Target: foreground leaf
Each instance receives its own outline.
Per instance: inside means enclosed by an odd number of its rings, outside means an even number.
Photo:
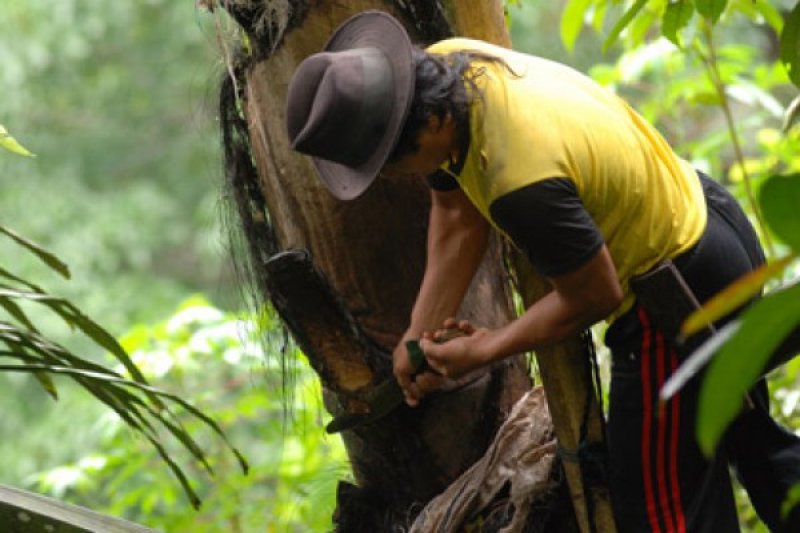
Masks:
[[[786,15],[784,26],[780,38],[780,58],[786,69],[792,82],[800,88],[800,3],[797,3],[790,13]]]
[[[50,375],[68,375],[91,394],[115,412],[132,429],[145,436],[173,472],[193,505],[198,506],[199,501],[183,471],[166,451],[158,437],[159,428],[163,429],[176,439],[212,474],[211,467],[204,453],[167,404],[178,406],[195,418],[200,420],[220,438],[236,458],[243,472],[247,473],[249,467],[241,453],[231,444],[219,425],[213,420],[179,396],[162,391],[147,384],[137,368],[137,374],[140,378],[129,379],[96,363],[77,356],[33,330],[25,329],[11,323],[0,321],[0,345],[5,345],[7,349],[0,348],[0,356],[19,360],[23,364],[9,365],[0,365],[0,372],[25,372],[34,375],[49,393],[55,394],[55,388]],[[53,306],[65,306],[63,300],[35,291],[17,291],[0,288],[0,297],[26,299],[40,302]],[[71,312],[75,308],[67,302],[67,309],[61,312]],[[107,334],[97,324],[93,326]],[[125,352],[125,358],[132,365],[128,356]]]
[[[662,35],[679,47],[681,46],[679,37],[679,33],[690,21],[694,12],[694,8],[691,0],[679,0],[668,4],[664,14],[662,26]]]
[[[605,41],[602,48],[605,54],[617,40],[622,31],[629,25],[647,3],[647,0],[637,0],[623,15],[617,22],[612,29],[609,35]]]
[[[71,327],[77,328],[98,345],[106,350],[122,364],[134,380],[140,383],[147,384],[147,380],[115,338],[98,324],[80,311],[77,307],[67,300],[47,294],[38,289],[26,290],[18,290],[3,288],[0,284],[0,298],[27,300],[43,304],[57,314]],[[156,405],[160,405],[160,401],[157,395],[153,395],[150,400]]]
[[[746,274],[708,300],[697,310],[688,316],[681,327],[681,336],[685,338],[703,329],[734,311],[759,294],[767,281],[783,272],[787,265],[791,263],[797,256],[791,255],[764,265]]]
[[[720,351],[710,365],[700,392],[697,425],[697,436],[701,448],[706,455],[711,455],[724,431],[739,412],[746,394],[762,374],[770,357],[782,341],[800,322],[800,283],[785,290],[779,291],[763,298],[743,313],[741,326]]]
[[[710,20],[714,24],[718,21],[721,15],[724,11],[727,4],[727,0],[696,0],[697,11],[702,15]]]
[[[782,517],[786,518],[792,510],[796,506],[800,505],[800,484],[794,486],[789,490],[785,500],[782,505],[781,511]]]
[[[584,20],[585,14],[593,0],[569,0],[562,13],[560,29],[560,34],[562,42],[567,50],[571,52],[574,48],[575,42],[584,24]]]
[[[759,202],[762,207],[764,217],[769,227],[780,239],[791,247],[795,253],[800,253],[800,173],[782,176],[778,175],[770,176],[761,187],[759,197]]]
[[[677,393],[694,377],[703,369],[708,362],[719,350],[721,346],[729,340],[740,327],[740,321],[732,321],[718,331],[702,344],[688,357],[684,361],[665,382],[659,392],[659,401],[663,403],[669,400]]]
[[[800,96],[796,96],[792,101],[787,108],[784,117],[783,121],[782,128],[783,133],[788,133],[800,116]]]

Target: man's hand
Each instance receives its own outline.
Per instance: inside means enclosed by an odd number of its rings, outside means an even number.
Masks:
[[[427,393],[441,388],[445,381],[442,376],[432,371],[428,370],[415,374],[415,369],[412,367],[406,345],[407,340],[416,340],[418,336],[407,332],[393,352],[393,370],[398,383],[403,391],[407,404],[412,407],[416,407],[420,401]],[[422,338],[433,339],[432,333],[424,333]]]
[[[477,328],[466,320],[458,321],[450,317],[444,322],[443,327],[432,335],[426,335],[420,342],[420,346],[424,353],[430,367],[447,379],[457,379],[491,362],[490,340],[493,332],[484,328]],[[459,333],[454,336],[453,331]]]
[[[476,328],[467,321],[458,321],[450,317],[443,324],[442,328],[434,332],[424,332],[419,340],[420,347],[425,355],[429,370],[414,374],[405,345],[407,340],[417,339],[415,335],[407,333],[393,353],[394,373],[403,391],[408,405],[415,407],[427,394],[440,389],[491,361],[487,341],[493,332],[483,328]]]

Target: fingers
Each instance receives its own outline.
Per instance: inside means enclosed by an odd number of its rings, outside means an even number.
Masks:
[[[468,336],[473,334],[476,330],[475,326],[467,320],[458,320],[452,317],[446,319],[443,323],[441,328],[437,330],[433,335],[433,338],[438,340],[452,338],[454,330]],[[424,334],[423,337],[427,337]]]
[[[447,377],[447,368],[442,363],[439,357],[439,350],[442,346],[428,339],[422,339],[420,342],[420,347],[425,354],[428,365],[437,373],[444,377]]]
[[[445,382],[445,377],[432,372],[424,372],[417,375],[411,383],[407,391],[404,390],[405,399],[407,404],[412,407],[416,407],[425,396],[441,388]]]
[[[424,397],[428,393],[441,387],[443,383],[443,378],[437,376],[432,372],[425,372],[415,375],[410,360],[409,355],[404,343],[401,342],[402,346],[398,346],[393,354],[393,370],[396,379],[403,393],[405,401],[410,407],[416,407]],[[423,335],[423,339],[427,338],[432,344],[432,334]]]
[[[462,330],[460,326],[461,323],[454,318],[448,318],[443,322],[441,327],[432,333],[424,334],[423,338],[431,339],[437,342],[446,342],[455,337],[462,336],[469,333]],[[469,324],[467,321],[461,321],[465,324]]]
[[[403,388],[403,392],[406,404],[412,407],[417,407],[419,404],[422,397],[424,396],[415,383],[412,382],[407,388]]]
[[[470,322],[466,320],[462,320],[458,322],[458,327],[461,331],[467,335],[472,335],[476,330],[475,326],[470,323]]]
[[[401,342],[397,347],[393,353],[393,372],[398,383],[406,399],[406,402],[411,406],[416,406],[418,402],[418,397],[412,389],[413,381],[413,372],[409,358],[408,352],[405,346],[405,342]]]
[[[459,323],[455,318],[451,317],[444,320],[442,327],[444,329],[452,329],[457,328]]]
[[[445,381],[444,377],[438,374],[431,372],[425,372],[416,376],[414,383],[417,389],[423,396],[428,394],[441,388]]]
[[[451,347],[454,338],[474,335],[477,330],[469,321],[450,317],[443,321],[441,329],[423,332],[419,339],[420,347],[424,353],[429,366],[433,371],[415,375],[410,363],[408,353],[403,341],[397,347],[393,354],[394,363],[393,368],[396,379],[402,390],[407,404],[413,407],[417,406],[427,394],[442,387],[446,382],[448,377],[456,377],[462,373],[460,367],[464,366],[458,356],[465,349],[459,341]],[[404,342],[408,338],[413,338],[408,332],[404,337]]]

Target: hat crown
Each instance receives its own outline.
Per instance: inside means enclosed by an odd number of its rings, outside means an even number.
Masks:
[[[368,160],[386,133],[392,114],[395,88],[390,61],[379,48],[363,47],[339,51],[315,53],[302,62],[290,82],[287,104],[287,130],[292,148],[303,153],[348,166],[358,166]]]
[[[289,85],[286,106],[286,127],[292,148],[309,155],[323,185],[337,198],[347,200],[355,198],[364,192],[375,179],[390,157],[401,134],[412,103],[415,81],[415,69],[413,63],[413,46],[403,25],[388,13],[376,10],[367,10],[350,17],[333,32],[321,53],[312,55],[301,62]]]

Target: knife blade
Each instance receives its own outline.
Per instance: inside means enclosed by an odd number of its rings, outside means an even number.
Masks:
[[[379,420],[405,402],[404,394],[396,379],[392,376],[379,384],[367,394],[366,401],[369,408],[368,412],[349,413],[345,412],[333,418],[325,428],[327,433],[331,434],[343,431]],[[414,376],[430,370],[418,340],[410,340],[405,343]],[[445,331],[435,339],[436,343],[441,343],[464,334],[458,328]]]
[[[404,402],[404,395],[398,382],[394,377],[390,377],[377,386],[367,395],[366,402],[370,410],[365,413],[344,413],[334,418],[326,427],[326,433],[336,433],[380,419]],[[410,340],[405,343],[410,362],[415,375],[424,371],[426,367],[424,354],[421,349],[417,340]]]

